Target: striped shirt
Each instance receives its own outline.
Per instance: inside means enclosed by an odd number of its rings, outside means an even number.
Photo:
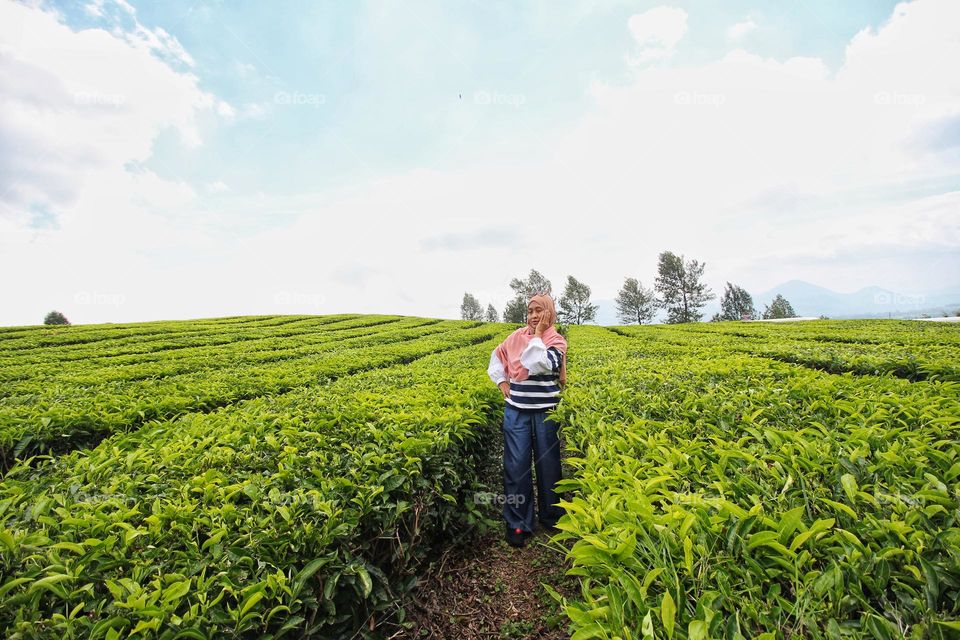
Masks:
[[[506,402],[516,408],[523,410],[544,410],[556,407],[560,400],[559,377],[563,355],[561,351],[555,347],[547,348],[540,337],[532,337],[520,358],[521,363],[529,372],[528,378],[522,381],[509,380],[510,396],[506,398]],[[495,384],[507,380],[503,366],[494,349],[488,368],[488,374]]]

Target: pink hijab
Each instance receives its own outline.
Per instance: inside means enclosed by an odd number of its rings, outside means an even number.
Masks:
[[[520,356],[534,335],[529,327],[525,326],[518,329],[508,336],[496,349],[496,353],[504,367],[506,374],[510,380],[522,381],[528,378],[529,372],[520,362]],[[536,303],[542,306],[547,315],[547,321],[550,326],[543,332],[542,339],[547,348],[555,347],[562,352],[560,375],[560,387],[566,386],[566,362],[567,342],[556,330],[553,326],[557,319],[555,304],[552,298],[545,294],[539,294],[531,297],[527,304]]]

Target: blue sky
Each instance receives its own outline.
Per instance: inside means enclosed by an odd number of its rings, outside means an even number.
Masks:
[[[510,278],[537,267],[558,286],[571,274],[591,284],[597,297],[612,298],[627,275],[652,285],[658,251],[671,250],[707,261],[707,278],[718,293],[727,279],[758,293],[786,280],[803,279],[844,292],[874,284],[911,294],[959,284],[960,90],[944,59],[957,59],[957,4],[945,0],[830,2],[271,2],[157,2],[23,3],[2,0],[3,77],[0,198],[1,266],[39,265],[7,288],[0,324],[31,324],[55,306],[80,323],[253,313],[389,312],[455,318],[464,290],[503,308]]]
[[[193,1],[132,3],[143,26],[160,27],[175,36],[194,59],[200,87],[235,105],[272,103],[277,93],[320,97],[316,108],[284,109],[272,104],[266,120],[252,119],[211,133],[200,153],[185,154],[172,135],[160,139],[149,167],[163,177],[201,183],[222,180],[251,190],[291,193],[365,179],[372,172],[392,172],[421,167],[446,167],[471,161],[474,151],[496,139],[521,135],[530,128],[546,133],[573,121],[592,106],[583,89],[592,79],[619,85],[630,80],[622,58],[634,43],[625,22],[632,15],[660,5],[656,2],[579,3],[393,2],[374,3],[290,2],[204,3]],[[726,33],[731,25],[752,18],[759,26],[747,35],[751,50],[764,57],[820,56],[833,68],[840,64],[847,41],[866,26],[877,26],[888,18],[895,2],[854,2],[767,3],[762,9],[749,2],[687,2],[670,5],[687,9],[690,46],[679,49],[672,62],[679,65],[704,63],[722,56],[730,46]],[[483,110],[471,105],[477,91],[523,96],[525,109]],[[72,27],[94,27],[105,23],[73,3],[57,4]],[[310,149],[309,161],[289,161]]]

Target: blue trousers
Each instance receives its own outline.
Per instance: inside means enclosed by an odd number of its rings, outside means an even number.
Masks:
[[[552,527],[564,513],[563,508],[555,504],[559,501],[554,485],[561,479],[561,462],[557,423],[546,417],[547,410],[521,411],[506,403],[503,422],[504,444],[503,469],[504,493],[503,515],[508,526],[530,532],[534,530],[533,490],[531,472],[531,458],[536,471],[538,490],[538,511],[541,524]]]

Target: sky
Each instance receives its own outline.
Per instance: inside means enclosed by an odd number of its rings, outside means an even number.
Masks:
[[[756,294],[796,278],[845,293],[876,284],[908,296],[960,285],[960,2],[858,0],[645,2],[620,0],[301,2],[136,1],[0,2],[0,325],[40,324],[48,310],[60,310],[75,324],[266,314],[382,313],[457,318],[464,291],[501,310],[512,294],[508,282],[537,268],[560,294],[569,275],[590,285],[594,299],[612,299],[628,276],[652,286],[659,253],[666,250],[706,263],[705,279],[719,295],[728,280]]]

